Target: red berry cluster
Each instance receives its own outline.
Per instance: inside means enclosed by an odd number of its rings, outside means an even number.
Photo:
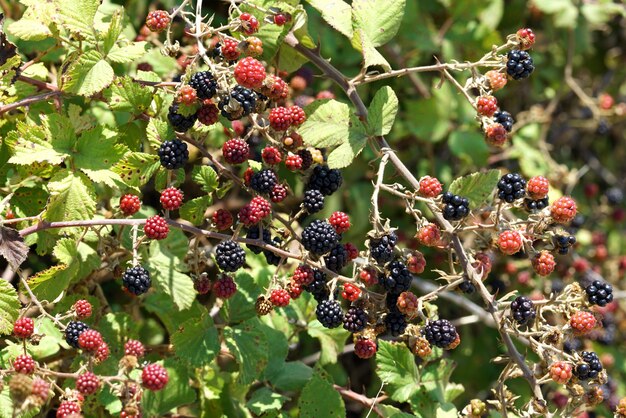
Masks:
[[[131,216],[139,211],[141,204],[141,202],[138,196],[130,194],[126,194],[121,197],[119,207],[123,214],[127,216]]]
[[[239,42],[234,39],[230,38],[224,38],[221,43],[221,53],[223,57],[227,60],[232,61],[239,59],[241,52],[239,48]]]
[[[82,332],[79,337],[78,342],[79,347],[86,351],[91,352],[96,352],[103,343],[103,339],[101,335],[98,331],[90,329]]]
[[[30,356],[25,354],[19,354],[13,362],[13,367],[14,371],[21,374],[25,374],[29,375],[34,373],[36,366],[34,359]]]
[[[182,205],[183,197],[183,193],[178,189],[174,187],[171,187],[166,189],[161,193],[160,198],[160,202],[164,209],[169,210],[177,210]]]
[[[310,284],[314,279],[314,273],[311,267],[305,264],[302,264],[297,267],[294,272],[292,276],[292,281],[300,285],[304,286]]]
[[[583,311],[577,311],[570,319],[570,325],[577,335],[581,335],[586,334],[595,328],[597,321],[595,316],[591,312]]]
[[[437,178],[426,176],[419,180],[419,192],[420,196],[429,198],[433,198],[439,195],[442,191],[442,185]]]
[[[219,209],[212,214],[212,220],[216,228],[221,231],[229,229],[232,225],[234,220],[232,214],[227,210],[223,209]]]
[[[247,204],[241,209],[238,215],[239,220],[246,226],[249,226],[257,224],[271,213],[271,204],[264,198],[260,196],[256,196]]]
[[[343,285],[343,290],[341,294],[342,298],[349,301],[353,302],[360,298],[362,292],[360,288],[354,284],[350,283],[347,283]]]
[[[251,57],[245,57],[236,64],[234,71],[234,75],[237,83],[247,88],[256,89],[261,87],[266,77],[266,73],[265,68],[261,62]]]
[[[156,363],[152,363],[147,365],[143,368],[141,377],[143,386],[147,389],[154,391],[158,391],[162,389],[167,385],[169,378],[167,371],[164,367]]]
[[[251,35],[257,32],[259,27],[259,22],[255,17],[248,13],[243,13],[240,15],[240,19],[243,32],[248,35]]]
[[[532,259],[532,264],[535,272],[541,276],[547,276],[553,272],[555,268],[556,264],[554,257],[549,251],[543,250]]]
[[[416,251],[412,253],[407,257],[407,267],[410,272],[414,274],[420,274],[424,272],[426,264],[426,261],[424,256],[420,251]]]
[[[87,396],[96,393],[100,389],[101,385],[100,378],[91,372],[85,372],[78,377],[76,381],[76,388],[81,394]]]
[[[195,89],[188,85],[180,87],[177,93],[176,99],[178,103],[181,103],[190,106],[196,103],[197,99],[197,94]]]
[[[430,247],[439,245],[441,241],[441,232],[439,228],[434,224],[427,224],[419,229],[416,237],[420,243],[426,246]]]
[[[341,234],[345,232],[349,229],[351,225],[349,216],[345,212],[336,211],[330,216],[328,220],[338,234]]]
[[[293,171],[297,171],[301,169],[302,169],[303,163],[302,157],[299,155],[290,153],[286,158],[285,163],[286,166],[288,170]]]
[[[282,160],[282,154],[277,148],[272,146],[268,146],[263,149],[261,155],[264,162],[269,165],[274,165],[279,164]]]
[[[288,305],[291,299],[290,295],[288,291],[283,289],[274,289],[270,295],[270,300],[275,307],[284,307]]]
[[[515,254],[521,250],[523,243],[522,236],[518,231],[507,230],[500,233],[497,240],[497,245],[502,252],[503,253],[509,255]]]
[[[222,151],[224,158],[227,163],[235,165],[243,163],[248,160],[250,152],[249,146],[247,142],[239,138],[234,138],[225,142],[222,147]]]
[[[169,227],[166,220],[159,215],[155,215],[147,219],[144,228],[145,235],[149,238],[157,240],[161,240],[166,238],[169,232]]]
[[[78,319],[84,319],[89,318],[92,314],[92,307],[91,303],[86,300],[82,299],[83,300],[78,300],[73,306],[73,308],[75,312]]]
[[[527,185],[527,192],[531,199],[536,200],[544,199],[548,195],[549,189],[549,183],[548,179],[542,176],[535,176],[528,180]]]
[[[565,384],[571,379],[572,375],[572,365],[569,363],[560,361],[553,363],[550,367],[550,375],[551,379],[557,383]]]
[[[478,114],[489,117],[492,117],[498,109],[498,103],[496,98],[487,94],[486,96],[480,96],[477,100],[476,105]]]
[[[217,106],[216,106],[211,99],[205,99],[202,105],[197,113],[198,121],[205,125],[209,126],[215,124],[219,119],[219,110]]]
[[[155,10],[148,13],[146,20],[146,25],[150,31],[155,32],[160,32],[166,29],[170,22],[170,17],[168,13],[164,10]]]
[[[18,338],[25,339],[30,338],[34,331],[34,321],[30,318],[26,317],[22,317],[15,321],[13,331],[13,335]]]
[[[125,355],[131,355],[139,358],[143,357],[145,353],[145,349],[144,345],[140,341],[131,339],[126,342],[124,346],[124,351]]]
[[[306,115],[303,109],[296,105],[288,107],[277,107],[270,110],[269,119],[271,127],[277,131],[285,131],[291,127],[301,125],[306,119]]]
[[[516,31],[516,36],[520,44],[520,49],[525,50],[531,49],[535,42],[535,35],[533,31],[529,28],[523,28]]]
[[[567,223],[571,221],[575,216],[577,212],[577,206],[575,201],[571,197],[567,196],[563,196],[554,202],[550,209],[551,215],[555,222],[560,223]]]

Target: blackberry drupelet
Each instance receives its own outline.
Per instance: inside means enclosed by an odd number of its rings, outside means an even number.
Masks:
[[[159,158],[161,163],[165,168],[173,170],[174,169],[182,168],[189,158],[189,153],[187,148],[187,144],[177,139],[163,142],[158,151]]]
[[[197,96],[200,100],[210,99],[214,97],[217,91],[217,82],[210,71],[200,71],[202,72],[197,72],[190,77],[189,85],[196,90]]]
[[[533,200],[529,198],[524,199],[524,207],[530,212],[534,212],[542,210],[547,207],[549,206],[549,199],[550,198],[546,197],[545,198],[537,200]]]
[[[123,286],[131,293],[135,295],[139,295],[143,294],[147,292],[151,286],[151,279],[148,271],[141,266],[135,266],[130,268],[126,269],[122,277]]]
[[[314,189],[310,190],[306,190],[304,194],[303,205],[309,214],[313,214],[318,212],[323,209],[325,196],[318,190]]]
[[[303,246],[310,252],[317,256],[323,255],[327,253],[338,243],[340,238],[333,227],[327,221],[315,220],[303,230],[301,238]]]
[[[442,348],[446,348],[456,340],[458,334],[453,324],[449,321],[444,319],[437,320],[428,322],[421,330],[422,335],[427,339],[430,344]]]
[[[236,120],[248,115],[255,109],[257,96],[255,92],[239,85],[233,88],[228,95],[225,95],[220,101],[218,105],[222,115],[229,120]]]
[[[522,296],[518,296],[511,304],[511,313],[515,321],[522,325],[527,324],[536,318],[536,314],[534,305],[532,301],[526,297]]]
[[[330,253],[324,256],[324,260],[327,268],[335,272],[339,272],[349,261],[349,255],[344,245],[340,244],[336,244],[330,251]]]
[[[178,113],[179,104],[175,103],[170,106],[167,117],[174,130],[178,132],[185,132],[192,128],[195,123],[197,119],[197,115],[195,113],[188,116],[184,116]]]
[[[519,50],[510,50],[507,55],[507,65],[506,63],[507,74],[516,80],[527,78],[534,70],[534,65],[533,61],[528,52]]]
[[[601,363],[596,353],[593,352],[583,351],[581,355],[583,359],[584,363],[577,365],[574,371],[574,375],[581,380],[586,380],[596,378],[603,368]]]
[[[333,194],[341,185],[343,181],[341,173],[338,169],[331,169],[326,165],[317,165],[313,170],[308,182],[306,189],[311,190],[313,189],[318,190],[323,194],[327,196]]]
[[[246,258],[245,252],[241,246],[235,241],[221,241],[216,248],[216,262],[221,270],[229,272],[234,272],[244,265]]]
[[[352,333],[356,333],[362,331],[367,325],[368,321],[368,317],[366,313],[363,309],[356,307],[350,307],[344,316],[343,321],[343,328]]]
[[[585,288],[589,303],[592,305],[597,305],[601,307],[605,306],[613,300],[613,290],[612,286],[608,283],[595,280],[590,285]]]
[[[404,332],[407,327],[407,323],[406,318],[403,314],[396,310],[397,311],[391,311],[386,315],[384,320],[386,328],[390,332],[392,336],[399,336]]]
[[[263,253],[266,259],[267,263],[271,265],[278,266],[282,258],[282,257],[268,250],[263,250]],[[279,237],[275,237],[268,243],[276,247],[278,247],[282,244],[282,240]]]
[[[253,175],[250,181],[250,187],[259,193],[264,194],[269,194],[277,183],[277,178],[276,174],[273,170],[269,169],[262,169]]]
[[[382,264],[388,262],[392,260],[395,246],[397,242],[397,235],[393,231],[389,232],[390,233],[379,238],[374,238],[370,239],[369,245],[370,249],[370,254],[375,261]]]
[[[88,325],[80,321],[70,321],[67,326],[65,332],[65,339],[68,345],[75,348],[79,348],[78,341],[81,334],[85,331],[91,329]]]
[[[526,182],[519,173],[508,173],[501,177],[501,178],[497,184],[498,192],[498,197],[505,202],[510,203],[525,196],[525,192]]]
[[[258,225],[256,225],[251,228],[248,231],[246,238],[256,240],[260,238],[259,229]],[[262,229],[262,238],[263,242],[270,243],[271,241],[271,235],[269,229]],[[262,248],[255,245],[250,245],[246,244],[247,248],[251,250],[254,254],[260,254],[263,250]]]
[[[319,302],[327,299],[330,295],[330,291],[327,285],[327,278],[326,274],[321,271],[317,269],[313,269],[314,277],[313,281],[309,284],[304,287],[305,290],[312,294],[315,300]]]
[[[469,208],[469,199],[453,194],[449,192],[445,192],[442,197],[442,200],[444,204],[443,212],[443,216],[446,220],[450,220],[457,221],[462,219],[468,215],[470,211]]]
[[[324,327],[329,328],[334,328],[338,327],[342,324],[343,320],[343,313],[340,306],[339,302],[335,300],[322,300],[318,305],[316,309],[316,316],[318,320]]]
[[[515,122],[512,116],[509,112],[505,111],[498,111],[494,113],[493,117],[495,122],[500,124],[504,127],[507,132],[511,132],[513,125]]]
[[[379,283],[389,292],[395,294],[399,294],[409,289],[412,278],[410,273],[406,266],[402,262],[395,260],[388,264],[386,269],[389,274],[379,277]]]

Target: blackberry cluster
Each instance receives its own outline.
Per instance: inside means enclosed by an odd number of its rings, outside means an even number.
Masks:
[[[343,328],[352,333],[356,333],[362,331],[366,326],[368,322],[368,317],[366,313],[363,309],[356,307],[350,307],[346,313],[343,319]]]
[[[246,258],[245,252],[241,246],[235,241],[221,241],[216,248],[216,262],[221,270],[229,272],[234,272],[244,265]]]
[[[197,72],[190,77],[189,85],[196,90],[197,97],[201,100],[210,99],[214,97],[217,91],[218,84],[213,75],[210,71],[204,71],[200,72]]]
[[[399,336],[404,332],[408,325],[405,316],[396,309],[395,311],[391,311],[386,315],[384,320],[386,328],[390,332],[392,336]]]
[[[301,238],[304,248],[318,257],[327,253],[338,243],[340,238],[333,227],[327,221],[315,220],[303,230]]]
[[[343,313],[340,305],[338,301],[334,300],[324,300],[318,303],[316,310],[316,316],[318,320],[324,327],[329,328],[335,328],[341,325],[343,321]]]
[[[504,127],[507,132],[511,132],[513,125],[515,122],[512,116],[509,112],[505,111],[498,111],[494,113],[493,117],[495,122],[500,124]]]
[[[264,194],[269,194],[272,190],[276,184],[278,180],[276,174],[273,170],[269,169],[262,169],[253,175],[250,181],[250,187],[259,193]]]
[[[224,96],[219,102],[218,107],[220,109],[222,116],[232,121],[248,115],[254,110],[256,106],[257,96],[255,92],[242,86],[237,85],[233,88],[228,95]]]
[[[391,312],[392,311],[399,311],[397,304],[399,298],[399,294],[390,292],[387,292],[385,298],[385,305],[387,309]]]
[[[322,210],[324,206],[324,201],[325,197],[319,190],[315,189],[307,190],[304,194],[303,205],[309,214],[313,214],[318,212]]]
[[[613,300],[613,290],[612,286],[608,283],[595,280],[588,286],[585,289],[590,305],[597,305],[601,307],[605,306]]]
[[[527,78],[534,70],[534,65],[533,61],[528,52],[520,50],[513,50],[507,53],[507,65],[506,63],[507,74],[516,80]]]
[[[338,169],[331,169],[326,165],[319,165],[314,168],[306,188],[308,191],[313,189],[318,190],[324,195],[331,195],[340,187],[343,181],[341,173]]]
[[[268,250],[263,250],[263,253],[268,264],[278,266],[282,258],[282,257]],[[268,243],[276,247],[278,247],[282,244],[282,240],[279,237],[275,237]]]
[[[508,173],[501,177],[497,185],[498,191],[498,197],[502,200],[508,203],[512,203],[516,200],[524,197],[525,193],[526,182],[519,173]]]
[[[343,267],[345,267],[349,260],[349,255],[344,245],[339,243],[334,246],[330,251],[330,253],[324,256],[324,260],[327,268],[335,272],[339,272]]]
[[[557,235],[555,238],[555,242],[558,249],[559,254],[564,255],[568,253],[570,247],[576,243],[576,238],[572,235]]]
[[[592,352],[584,351],[581,353],[584,363],[577,365],[574,371],[574,375],[581,380],[586,380],[596,378],[603,368],[601,363],[596,353]]]
[[[456,339],[458,335],[455,326],[449,321],[441,318],[440,320],[430,321],[422,328],[421,333],[428,341],[432,345],[442,348],[445,348],[452,344]]]
[[[374,238],[370,239],[369,245],[370,249],[370,254],[375,261],[382,264],[391,261],[393,258],[394,249],[398,239],[396,234],[392,230],[392,232],[379,238]]]
[[[67,326],[65,332],[65,339],[68,345],[75,348],[79,348],[78,340],[81,334],[85,331],[89,330],[90,328],[88,325],[80,321],[70,321]]]
[[[188,116],[184,116],[178,113],[179,104],[175,103],[170,106],[167,117],[174,130],[178,132],[185,132],[189,130],[195,123],[197,119],[197,115],[195,113]]]
[[[163,142],[158,151],[159,158],[161,163],[165,168],[173,170],[174,169],[182,168],[189,158],[189,153],[187,148],[187,144],[177,139]]]
[[[549,206],[549,199],[550,198],[546,197],[545,198],[537,200],[533,200],[529,198],[524,199],[524,207],[530,212],[534,212],[542,210]]]
[[[143,294],[147,292],[151,286],[151,279],[148,271],[141,266],[135,266],[130,268],[126,269],[122,277],[123,286],[131,293],[135,295],[139,295]]]
[[[444,204],[443,212],[443,216],[446,220],[450,220],[457,221],[462,219],[468,215],[470,211],[469,208],[469,199],[453,194],[449,192],[445,192],[442,197],[442,200]]]
[[[412,278],[410,273],[406,266],[401,261],[396,260],[392,261],[386,268],[389,274],[379,277],[379,282],[385,290],[393,294],[399,294],[409,289]]]
[[[526,297],[522,296],[518,296],[511,304],[511,313],[515,321],[521,325],[526,324],[530,322],[535,319],[536,315],[535,309],[534,305],[532,301]]]
[[[327,279],[326,274],[321,271],[317,269],[312,270],[314,274],[314,278],[312,282],[304,287],[305,290],[312,294],[315,300],[319,302],[326,300],[330,295],[330,291],[327,285]]]

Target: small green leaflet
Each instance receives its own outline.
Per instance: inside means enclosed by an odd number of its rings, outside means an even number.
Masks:
[[[388,134],[391,130],[398,110],[398,99],[392,88],[388,86],[384,86],[376,93],[368,109],[368,133],[374,136],[379,136]]]
[[[5,280],[0,280],[0,335],[4,335],[11,334],[13,330],[13,325],[19,314],[20,304],[17,293],[11,284]]]
[[[458,178],[450,185],[449,192],[469,199],[471,208],[478,207],[486,203],[494,191],[501,176],[500,170],[494,170],[496,169],[483,172],[475,173]]]

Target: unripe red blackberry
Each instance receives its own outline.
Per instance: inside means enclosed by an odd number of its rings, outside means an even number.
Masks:
[[[274,289],[270,295],[270,300],[275,307],[283,307],[288,306],[291,298],[290,297],[289,292],[283,289]]]
[[[422,336],[418,336],[416,339],[412,347],[412,352],[416,355],[423,359],[427,357],[432,353],[432,349],[430,344],[426,338]]]
[[[280,26],[284,25],[288,21],[287,17],[283,14],[279,13],[279,14],[274,15],[273,20],[274,24],[275,24],[278,26]]]
[[[594,329],[597,323],[595,316],[591,312],[583,311],[577,311],[570,319],[570,325],[574,331],[577,335],[581,335],[586,334]]]
[[[141,206],[141,202],[138,196],[130,194],[124,194],[120,199],[119,207],[122,212],[125,216],[130,216],[138,212]]]
[[[350,227],[350,220],[348,215],[344,212],[336,211],[330,216],[328,220],[338,234],[341,234],[347,231]]]
[[[369,267],[364,267],[359,273],[359,278],[365,285],[369,287],[378,284],[378,275],[377,271],[373,268]]]
[[[550,208],[552,218],[555,222],[560,223],[567,223],[571,221],[575,216],[577,212],[577,206],[575,201],[571,197],[567,196],[563,196],[558,199],[554,202]]]
[[[73,305],[73,309],[76,314],[77,319],[84,319],[89,318],[92,314],[92,307],[91,303],[86,300],[82,299],[80,300],[79,300]]]
[[[491,257],[487,254],[482,252],[478,253],[474,256],[475,261],[472,265],[477,272],[481,275],[481,279],[485,279],[491,271],[492,267],[492,262]]]
[[[60,403],[56,413],[56,418],[68,418],[73,417],[80,416],[81,411],[81,407],[79,403],[72,401],[67,400]]]
[[[420,228],[416,236],[419,242],[426,246],[436,246],[440,244],[441,240],[441,232],[439,228],[434,224],[428,224]]]
[[[16,405],[23,404],[32,392],[33,382],[31,378],[24,374],[13,374],[10,378],[8,388],[8,390],[10,397]]]
[[[23,354],[19,354],[13,362],[13,368],[16,373],[25,374],[30,375],[34,373],[36,366],[34,359],[29,355]]]
[[[245,39],[242,44],[244,52],[248,55],[253,57],[257,57],[263,54],[263,42],[257,37],[250,36]]]
[[[354,351],[357,356],[362,359],[367,359],[372,357],[376,354],[377,350],[377,345],[375,341],[371,339],[362,337],[355,337]]]
[[[39,378],[35,378],[32,383],[32,387],[31,394],[33,395],[35,404],[39,406],[43,406],[47,402],[50,395],[50,384],[46,381]]]
[[[256,225],[260,221],[268,216],[271,212],[271,204],[267,200],[260,196],[256,196],[247,204],[241,209],[238,215],[239,221],[243,223],[246,226]]]
[[[34,322],[31,318],[23,317],[16,320],[14,324],[13,331],[13,335],[18,338],[25,339],[30,338],[34,331]]]
[[[283,184],[276,184],[270,193],[270,200],[275,203],[279,203],[283,201],[287,196],[288,195],[288,191],[287,187]]]
[[[536,200],[544,199],[548,195],[549,189],[549,180],[542,176],[535,176],[528,180],[526,188],[528,194],[531,199]]]
[[[293,124],[292,114],[288,108],[284,107],[275,107],[270,110],[269,117],[270,126],[277,131],[286,131]]]
[[[100,389],[101,385],[100,378],[91,372],[85,372],[78,377],[76,381],[76,389],[82,394],[86,396],[96,393]]]
[[[292,125],[294,126],[298,126],[305,122],[306,118],[306,114],[302,108],[296,105],[289,107],[288,110],[291,116]]]
[[[491,117],[498,109],[498,105],[497,100],[495,97],[488,95],[484,96],[481,96],[477,99],[476,104],[478,114],[484,116]]]
[[[353,244],[349,242],[344,244],[344,247],[348,255],[349,262],[350,261],[355,260],[359,255],[359,251],[357,247]]]
[[[497,147],[502,147],[506,143],[508,136],[508,132],[502,124],[498,123],[494,123],[489,125],[484,128],[486,142],[490,145]]]
[[[287,290],[291,298],[292,299],[298,299],[304,290],[304,287],[300,284],[297,283],[292,280],[288,283],[287,288]]]
[[[302,159],[299,155],[289,154],[286,159],[285,162],[286,168],[291,171],[296,171],[301,169],[302,167],[302,163],[303,163]]]
[[[266,83],[269,83],[269,87],[265,93],[271,99],[276,101],[280,101],[286,99],[289,95],[289,88],[286,82],[281,78],[276,76],[270,75],[266,81]]]
[[[229,38],[224,38],[221,42],[219,50],[221,54],[224,58],[229,61],[234,61],[240,58],[241,52],[239,48],[239,43],[237,40]]]
[[[489,82],[491,88],[494,92],[501,89],[506,85],[508,80],[505,74],[495,70],[491,70],[484,74]]]
[[[313,269],[309,266],[305,264],[300,264],[295,270],[292,277],[293,281],[303,286],[308,285],[314,280],[314,273]]]
[[[194,280],[194,288],[198,294],[206,294],[211,290],[212,284],[206,273],[202,273],[199,277]]]
[[[232,277],[224,275],[220,279],[215,282],[213,286],[213,290],[217,297],[224,299],[228,299],[236,293],[237,288],[236,284],[232,278]]]
[[[362,292],[360,288],[355,285],[351,283],[345,283],[343,286],[343,290],[341,294],[342,298],[351,302],[356,301],[360,297]]]
[[[414,274],[420,274],[424,272],[426,264],[426,261],[422,253],[418,251],[413,251],[407,258],[407,267],[409,271]]]
[[[228,210],[224,209],[219,209],[212,214],[212,220],[216,228],[221,231],[229,229],[233,223],[233,216]]]
[[[249,146],[247,142],[239,138],[234,138],[225,142],[222,147],[222,151],[224,158],[227,163],[235,165],[240,164],[248,160],[250,154],[250,150]]]
[[[266,72],[262,63],[254,58],[250,57],[245,57],[236,64],[234,71],[234,75],[236,80],[239,85],[249,88],[254,89],[261,87],[266,76]]]
[[[442,191],[442,185],[437,178],[426,176],[419,180],[419,192],[420,196],[429,198],[433,198],[439,195]]]
[[[198,99],[197,94],[195,89],[189,85],[185,85],[180,88],[177,93],[176,97],[176,101],[185,105],[190,106],[194,105]]]
[[[258,31],[259,23],[255,17],[248,13],[241,13],[240,18],[242,29],[246,35],[251,35]]]
[[[522,236],[518,231],[507,230],[500,233],[497,240],[497,245],[501,251],[505,254],[510,255],[514,254],[518,252],[522,249],[523,243]]]
[[[152,363],[145,366],[142,371],[142,384],[146,389],[154,391],[158,391],[162,389],[167,385],[169,378],[167,371],[164,367],[156,363]]]
[[[95,358],[97,362],[101,363],[107,360],[110,354],[110,350],[108,344],[104,341],[98,348],[95,354]]]
[[[147,16],[145,24],[152,32],[161,32],[166,29],[170,22],[170,17],[168,13],[164,10],[155,10],[150,12]]]
[[[155,215],[147,219],[144,228],[144,232],[147,237],[153,239],[157,240],[161,240],[166,238],[169,232],[169,227],[166,220],[159,215]]]
[[[203,104],[198,111],[197,114],[198,121],[205,125],[209,126],[215,124],[219,119],[219,108],[209,99],[205,99]]]
[[[89,329],[81,333],[78,339],[78,344],[80,348],[86,351],[91,352],[96,352],[100,345],[103,343],[103,339],[101,335],[98,331]]]
[[[530,28],[520,28],[516,33],[516,37],[519,42],[519,46],[521,50],[526,50],[531,49],[535,42],[535,35]]]
[[[272,146],[266,146],[262,151],[261,155],[264,162],[269,165],[274,165],[279,164],[282,160],[282,155],[280,151],[276,147]]]
[[[144,356],[145,352],[145,348],[143,344],[138,340],[130,339],[125,343],[124,348],[124,355],[131,355],[140,358]]]
[[[160,196],[160,202],[164,209],[169,210],[177,210],[182,205],[183,197],[183,193],[177,188],[173,187],[169,187],[162,192]]]
[[[556,264],[554,257],[549,251],[543,250],[533,258],[532,263],[534,271],[541,276],[547,276],[554,271]]]
[[[399,294],[396,305],[399,311],[410,318],[415,317],[417,313],[418,307],[418,299],[416,295],[409,291],[405,291]]]

